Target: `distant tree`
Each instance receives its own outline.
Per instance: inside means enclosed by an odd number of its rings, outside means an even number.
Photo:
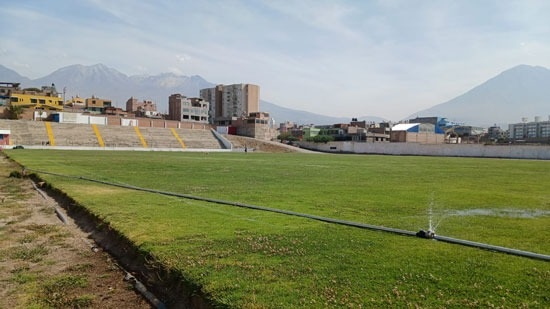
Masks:
[[[277,139],[280,140],[281,143],[283,143],[286,138],[288,138],[290,135],[290,133],[286,132],[284,133],[282,133],[277,136]]]
[[[22,90],[27,91],[29,91],[40,92],[41,90],[37,88],[26,88]]]
[[[279,139],[281,143],[284,143],[284,141],[291,142],[299,140],[289,132],[284,132],[286,133],[282,133],[276,137]]]
[[[316,136],[307,138],[307,142],[308,141],[316,143],[327,143],[334,140],[334,139],[332,136],[328,135],[318,135]]]
[[[351,141],[351,136],[347,135],[338,135],[333,138],[334,141]]]
[[[23,107],[14,105],[10,105],[7,110],[7,115],[9,119],[13,119],[15,120],[20,119],[21,115],[23,112]]]

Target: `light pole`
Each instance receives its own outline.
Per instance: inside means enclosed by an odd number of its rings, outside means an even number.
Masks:
[[[66,93],[66,88],[64,85],[63,92],[63,110],[65,109],[66,99],[65,97]]]

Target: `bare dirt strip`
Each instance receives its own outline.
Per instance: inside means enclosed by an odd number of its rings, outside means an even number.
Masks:
[[[0,308],[151,308],[151,306],[140,294],[136,293],[131,283],[124,280],[125,274],[111,256],[96,246],[89,234],[79,229],[76,225],[50,197],[41,195],[34,187],[30,179],[14,177],[21,172],[21,168],[0,154]],[[66,222],[64,224],[55,211],[56,207]]]

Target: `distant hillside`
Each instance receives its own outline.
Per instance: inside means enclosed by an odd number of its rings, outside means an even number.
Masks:
[[[20,75],[16,72],[2,65],[0,65],[0,82],[18,82],[22,84],[26,84],[30,82],[30,79],[27,78]]]
[[[550,70],[539,66],[519,65],[502,73],[456,98],[433,107],[413,114],[409,118],[428,116],[440,116],[463,123],[487,127],[497,123],[502,126],[512,123],[521,122],[522,117],[527,117],[533,122],[535,116],[540,116],[547,120],[550,113]]]
[[[478,86],[458,97],[428,109],[422,110],[411,115],[408,119],[420,116],[440,116],[455,121],[473,125],[488,126],[495,124],[505,126],[509,123],[520,122],[523,116],[533,120],[536,115],[546,119],[550,112],[550,70],[539,66],[520,65],[506,71]],[[20,82],[22,87],[38,87],[55,83],[60,93],[65,86],[67,100],[72,96],[88,97],[93,96],[112,99],[115,105],[124,108],[126,100],[132,96],[141,100],[145,99],[154,101],[161,112],[166,113],[168,96],[174,93],[180,93],[192,97],[198,96],[200,89],[212,87],[216,85],[198,76],[185,76],[166,73],[153,76],[128,76],[114,69],[101,64],[91,66],[73,65],[62,68],[42,78],[31,80],[0,64],[0,82]],[[290,121],[300,124],[323,124],[346,123],[352,119],[326,116],[309,112],[287,108],[261,100],[260,109],[269,113],[278,123]],[[379,122],[384,120],[378,117],[357,117],[361,120]]]
[[[156,103],[160,112],[167,113],[168,109],[168,97],[175,93],[181,93],[189,97],[198,97],[200,89],[214,87],[215,83],[209,82],[197,75],[191,77],[169,73],[164,73],[153,76],[128,76],[114,69],[101,64],[86,66],[77,64],[61,68],[46,76],[33,80],[24,77],[12,70],[0,65],[0,81],[11,82],[20,82],[22,87],[38,87],[54,83],[60,93],[66,88],[66,100],[77,95],[84,98],[94,95],[100,98],[107,98],[113,100],[113,104],[118,107],[125,108],[126,101],[132,96],[140,100],[151,100]],[[348,123],[351,119],[333,117],[286,108],[261,100],[260,107],[261,111],[269,112],[271,117],[278,123],[289,121],[299,124],[323,124]],[[377,117],[363,117],[358,119],[378,122],[383,120]]]
[[[175,93],[181,93],[187,96],[198,96],[200,89],[215,86],[199,76],[180,76],[170,73],[166,73],[154,76],[128,76],[116,70],[100,64],[90,66],[72,65],[59,69],[48,75],[34,80],[24,77],[0,65],[0,80],[20,82],[22,87],[39,87],[45,85],[55,84],[58,92],[62,93],[64,87],[66,91],[66,100],[77,95],[84,98],[94,95],[100,98],[107,98],[112,100],[115,106],[125,108],[126,101],[132,96],[141,100],[151,100],[155,102],[161,112],[167,112],[168,96]]]
[[[116,106],[124,108],[127,100],[132,96],[141,100],[151,100],[155,102],[161,112],[167,112],[168,98],[171,94],[180,93],[190,96],[198,96],[199,89],[212,87],[214,84],[208,82],[199,76],[180,76],[168,73],[154,76],[128,76],[114,69],[108,67],[102,64],[91,65],[93,66],[73,65],[62,68],[44,77],[31,81],[32,86],[46,85],[54,83],[58,86],[58,91],[62,92],[62,86],[67,88],[66,98],[77,95],[81,97],[89,97],[94,94],[97,97],[111,99]]]
[[[290,121],[299,124],[305,124],[328,125],[340,123],[349,123],[352,118],[326,116],[305,111],[291,109],[279,106],[269,102],[261,101],[260,105],[262,111],[265,111],[269,112],[271,117],[275,119],[276,123],[282,123],[286,121]],[[366,117],[357,117],[361,121],[365,120],[368,122],[376,122],[376,123],[384,121],[384,118],[368,116]]]

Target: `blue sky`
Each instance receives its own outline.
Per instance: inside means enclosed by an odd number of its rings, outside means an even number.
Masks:
[[[130,75],[170,72],[185,75],[199,75],[213,83],[252,83],[260,85],[262,99],[282,106],[329,115],[349,117],[378,116],[391,120],[399,120],[415,112],[452,99],[503,71],[520,64],[538,65],[550,68],[550,1],[524,0],[518,1],[496,0],[431,0],[329,1],[317,0],[223,1],[61,0],[57,1],[3,0],[0,4],[0,63],[30,78],[42,77],[61,67],[74,64],[90,65],[101,63]]]

